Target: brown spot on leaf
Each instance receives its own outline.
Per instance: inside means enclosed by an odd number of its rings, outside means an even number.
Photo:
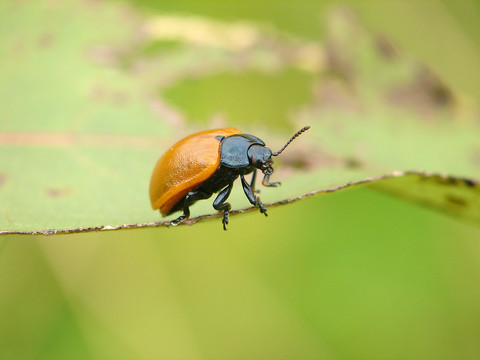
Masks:
[[[177,109],[167,103],[158,97],[152,97],[150,100],[150,106],[153,112],[173,128],[180,128],[185,125],[186,121],[182,113]]]
[[[364,37],[364,30],[359,21],[357,14],[349,8],[345,6],[337,6],[332,9],[326,19],[327,33],[325,43],[325,50],[327,70],[332,75],[348,83],[354,84],[358,69],[356,63],[356,43]]]
[[[93,47],[89,50],[88,55],[89,59],[94,62],[100,64],[106,65],[110,65],[118,63],[120,55],[118,50],[112,47],[104,45],[102,46],[98,45],[98,46]]]
[[[398,106],[410,108],[422,114],[429,114],[437,110],[451,106],[454,102],[454,97],[451,91],[434,73],[424,66],[420,66],[417,70],[412,82],[395,87],[387,94],[387,101],[392,104]]]
[[[327,41],[325,49],[327,67],[331,74],[341,79],[351,83],[355,76],[355,68],[351,58],[349,58],[343,54],[341,49],[337,46],[333,45],[332,43]]]
[[[385,36],[381,35],[377,35],[375,39],[375,44],[380,54],[387,60],[394,60],[398,59],[398,52],[396,48],[394,46],[391,41],[388,40]]]
[[[90,90],[90,96],[92,100],[97,101],[101,101],[105,99],[106,94],[106,90],[102,85],[98,84],[95,84]]]
[[[464,183],[467,187],[474,187],[478,185],[479,183],[476,181],[468,179],[463,179]]]
[[[43,33],[39,38],[38,43],[41,48],[48,48],[52,46],[54,42],[54,38],[52,34],[47,33]]]
[[[323,79],[318,84],[314,90],[315,104],[321,109],[332,108],[336,108],[349,111],[356,113],[362,111],[362,106],[355,91],[350,87],[346,83],[332,79]]]
[[[468,206],[468,202],[465,199],[451,194],[447,194],[446,197],[446,201],[450,204],[461,207],[466,207]]]
[[[346,167],[352,169],[359,169],[364,167],[364,163],[358,158],[351,156],[352,157],[347,157],[344,162]]]
[[[477,148],[473,150],[471,157],[472,161],[475,166],[480,167],[480,148]]]
[[[66,147],[76,145],[102,147],[111,147],[111,146],[127,148],[144,148],[149,147],[154,148],[158,148],[159,142],[164,141],[165,137],[144,136],[122,135],[81,134],[65,133],[4,133],[0,132],[0,144],[20,146],[25,145],[31,146],[60,147]]]
[[[451,176],[446,176],[448,177],[440,177],[436,178],[437,183],[438,183],[442,185],[455,186],[459,187],[457,186],[475,187],[479,185],[479,182],[476,180],[464,178],[455,177]],[[429,178],[425,178],[426,181]]]
[[[119,91],[117,91],[112,94],[113,101],[116,105],[120,105],[124,104],[128,102],[128,96],[125,92]]]
[[[287,175],[298,170],[307,171],[320,167],[326,167],[342,165],[342,160],[326,152],[308,145],[301,145],[297,144],[295,151],[283,152],[279,161],[282,165],[278,167],[278,171]]]
[[[461,184],[462,181],[458,178],[455,178],[450,176],[446,178],[446,181],[448,184],[457,185],[457,186]]]
[[[1,186],[5,183],[7,178],[6,174],[0,173],[0,186]]]
[[[47,188],[46,191],[46,193],[48,197],[57,198],[63,197],[68,195],[72,193],[72,190],[69,188]]]

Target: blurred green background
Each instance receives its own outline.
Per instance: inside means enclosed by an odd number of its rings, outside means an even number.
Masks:
[[[0,359],[442,359],[478,359],[480,355],[480,228],[369,189],[362,188],[304,200],[291,205],[269,209],[268,219],[256,212],[232,218],[228,231],[223,233],[219,219],[191,226],[47,237],[0,237]],[[428,66],[455,94],[461,104],[455,110],[470,112],[480,100],[480,7],[477,1],[347,1],[342,3],[318,1],[172,1],[128,1],[130,2],[58,1],[39,2],[46,9],[62,6],[79,22],[65,20],[58,30],[65,37],[87,38],[98,29],[114,37],[126,30],[118,23],[97,23],[90,11],[82,14],[83,7],[106,6],[106,14],[121,12],[126,20],[168,14],[193,15],[230,22],[247,20],[309,41],[325,42],[328,17],[334,7],[345,4],[351,7],[368,31],[383,35],[401,48],[403,53]],[[171,80],[163,96],[195,126],[207,126],[217,121],[266,133],[273,128],[287,139],[300,121],[292,111],[315,98],[315,75],[292,68],[276,76],[255,72],[217,72],[201,81],[195,79]],[[28,108],[37,104],[31,99],[19,100],[32,86],[48,88],[49,76],[32,70],[27,81],[16,81],[17,64],[9,64],[0,75],[13,81],[2,89],[2,109],[17,101],[15,113],[20,116],[0,119],[0,130],[42,131],[41,122],[32,120]],[[6,36],[14,24],[41,29],[46,17],[37,16],[36,2],[24,1],[21,14],[2,15],[0,36]],[[178,43],[153,43],[136,51],[143,54],[174,51]],[[55,99],[59,124],[73,106],[66,97]],[[377,78],[388,77],[369,56],[361,59]],[[128,88],[138,86],[107,72],[104,76],[113,84]],[[118,120],[142,113],[131,107],[117,112]],[[67,56],[49,66],[77,69]],[[110,125],[99,114],[97,130],[99,134]],[[479,175],[479,169],[460,167],[461,175]],[[91,55],[108,64],[109,52]],[[438,159],[422,160],[429,171]],[[209,54],[209,61],[218,56],[217,67],[223,67],[221,55]],[[8,2],[0,5],[0,11],[13,11]],[[446,113],[444,122],[458,121],[454,115]],[[137,195],[149,212],[144,192]],[[116,206],[113,196],[102,207]],[[369,94],[369,88],[357,88],[357,92]],[[132,126],[118,129],[128,135]],[[69,84],[59,83],[54,85],[67,90]],[[124,67],[129,69],[129,57],[124,57]],[[42,102],[49,93],[38,93]],[[70,71],[81,79],[83,72]],[[158,219],[156,214],[143,222]],[[117,111],[114,101],[110,114]],[[313,190],[300,188],[297,193]],[[71,53],[80,52],[72,46]],[[293,184],[303,184],[293,178]]]

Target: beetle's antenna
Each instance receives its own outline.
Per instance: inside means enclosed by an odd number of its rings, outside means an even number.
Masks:
[[[283,147],[278,151],[272,154],[272,156],[277,156],[284,151],[287,146],[296,138],[304,132],[308,130],[310,127],[311,126],[306,126],[301,129],[302,130],[297,131]]]

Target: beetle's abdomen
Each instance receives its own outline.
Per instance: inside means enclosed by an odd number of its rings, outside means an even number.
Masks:
[[[241,133],[239,130],[231,128],[210,130],[193,134],[181,140],[170,148],[158,161],[152,174],[150,185],[150,196],[151,204],[153,209],[160,209],[163,216],[166,216],[175,204],[186,196],[187,193],[202,183],[214,174],[220,164],[220,140],[215,137],[220,136],[228,136]]]

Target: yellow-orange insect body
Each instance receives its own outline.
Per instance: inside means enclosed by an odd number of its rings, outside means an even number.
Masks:
[[[187,195],[190,191],[212,176],[220,165],[220,142],[216,136],[226,137],[235,134],[241,134],[239,130],[232,128],[209,130],[193,134],[181,140],[171,147],[158,161],[155,167],[151,178],[150,187],[150,198],[153,210],[159,209],[163,216],[170,214],[170,211],[176,203]]]
[[[310,127],[304,127],[293,136],[280,151],[273,153],[261,139],[232,128],[217,129],[204,131],[193,134],[181,140],[171,147],[158,161],[153,171],[150,184],[150,195],[151,205],[154,210],[160,209],[161,215],[166,216],[182,209],[184,214],[170,223],[176,224],[190,216],[189,206],[199,200],[208,198],[214,193],[220,192],[212,204],[215,209],[224,213],[222,222],[225,230],[228,223],[228,216],[231,205],[225,202],[230,194],[235,180],[240,177],[245,194],[252,205],[256,206],[267,216],[266,209],[255,192],[255,182],[257,169],[261,170],[264,175],[263,186],[278,187],[278,182],[270,183],[269,179],[274,170],[272,156],[277,156],[298,136]],[[250,184],[246,181],[244,176],[253,172]]]

